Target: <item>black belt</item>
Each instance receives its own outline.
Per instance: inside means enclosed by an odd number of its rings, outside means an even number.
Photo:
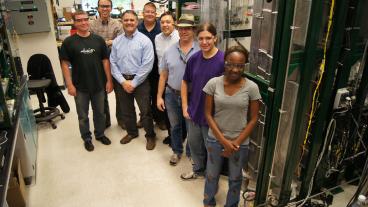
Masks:
[[[175,89],[171,87],[171,86],[167,84],[166,87],[167,85],[167,89],[168,88],[172,91],[175,93],[173,94],[177,94],[175,95],[181,96],[181,91]]]
[[[122,74],[123,77],[127,80],[133,80],[135,76],[135,75]]]

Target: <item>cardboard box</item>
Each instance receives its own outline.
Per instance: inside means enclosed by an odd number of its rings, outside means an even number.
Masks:
[[[72,19],[72,11],[73,13],[72,8],[68,7],[64,7],[66,8],[63,8],[63,14],[64,18],[68,21],[71,21]]]
[[[14,172],[9,179],[8,189],[7,194],[7,202],[9,206],[10,207],[26,207],[26,197],[25,185],[22,172],[21,173],[20,161],[18,160],[17,168]]]

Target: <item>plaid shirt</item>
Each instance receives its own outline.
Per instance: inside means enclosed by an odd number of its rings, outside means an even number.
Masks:
[[[117,20],[110,18],[109,18],[108,22],[104,24],[101,19],[102,18],[97,18],[99,19],[93,20],[90,24],[90,30],[91,32],[100,36],[106,40],[111,40],[115,39],[118,35],[122,33],[123,29],[122,28],[122,24]]]

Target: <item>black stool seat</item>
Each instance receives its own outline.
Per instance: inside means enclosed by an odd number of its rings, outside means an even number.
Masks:
[[[44,89],[50,85],[51,84],[51,80],[49,79],[41,79],[39,80],[29,80],[28,83],[28,88],[32,90],[43,89]]]
[[[28,82],[28,86],[29,90],[35,92],[37,95],[39,102],[39,104],[40,108],[36,109],[33,111],[36,121],[36,123],[46,122],[50,123],[53,129],[56,129],[57,127],[53,120],[55,118],[60,115],[61,119],[65,118],[63,114],[55,107],[44,107],[42,102],[46,102],[44,95],[45,89],[51,84],[51,80],[49,79],[41,79],[39,80],[29,80]]]

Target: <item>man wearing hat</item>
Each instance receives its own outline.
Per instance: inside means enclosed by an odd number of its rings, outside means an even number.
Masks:
[[[180,18],[176,26],[178,28],[180,40],[167,48],[164,53],[159,65],[160,77],[157,98],[157,108],[161,111],[167,110],[168,115],[171,127],[171,145],[173,152],[169,162],[172,165],[176,165],[179,161],[183,152],[183,141],[182,134],[184,129],[182,124],[184,121],[181,104],[181,97],[180,95],[181,83],[185,70],[188,59],[199,50],[198,44],[194,40],[194,16],[190,14],[183,14]],[[187,147],[187,156],[189,152]],[[163,99],[164,92],[165,94]]]

